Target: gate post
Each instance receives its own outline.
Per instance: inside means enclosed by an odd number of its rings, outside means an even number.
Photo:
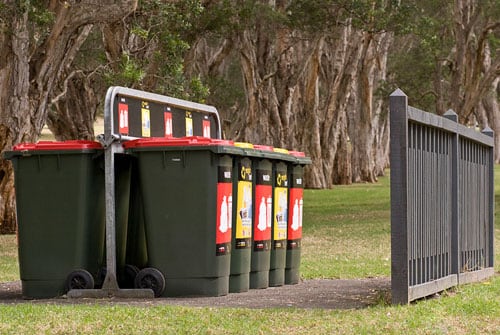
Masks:
[[[408,99],[404,92],[398,89],[390,95],[390,122],[391,126],[390,139],[390,165],[391,171],[390,175],[391,189],[391,278],[392,304],[407,304],[409,300],[408,255],[408,244],[407,189],[408,185],[407,176],[407,168],[408,132],[407,128],[408,120],[407,112],[408,106]]]

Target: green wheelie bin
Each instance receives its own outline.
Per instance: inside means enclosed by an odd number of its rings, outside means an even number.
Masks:
[[[273,162],[273,189],[272,214],[271,249],[269,276],[269,285],[271,287],[284,285],[285,279],[286,254],[288,213],[288,162],[292,160],[286,149],[274,148],[273,151],[279,155],[279,158]]]
[[[140,270],[135,281],[136,288],[152,288],[156,296],[218,296],[227,294],[229,290],[230,258],[231,248],[231,224],[233,181],[232,174],[234,154],[241,154],[241,150],[234,147],[233,142],[199,137],[188,137],[184,138],[146,138],[124,142],[126,152],[138,158],[139,182],[143,203],[146,245],[147,251],[147,267]]]
[[[306,157],[303,152],[293,151],[289,151],[290,155],[294,157],[295,161],[290,162],[288,170],[289,174],[288,178],[289,182],[289,194],[288,217],[287,240],[286,265],[285,270],[285,284],[297,284],[300,279],[300,266],[302,238],[303,199],[303,191],[304,187],[303,178],[303,174],[304,166],[311,163],[310,158]]]
[[[229,285],[229,292],[234,293],[245,292],[249,290],[250,284],[251,247],[252,243],[253,210],[252,181],[252,160],[247,156],[247,152],[253,148],[253,145],[249,143],[235,142],[235,146],[242,149],[243,155],[237,155],[233,157],[233,197],[234,201],[233,206],[232,221],[232,246]]]
[[[48,298],[62,295],[72,288],[93,288],[104,265],[104,232],[105,228],[104,189],[103,150],[98,142],[85,141],[43,142],[14,145],[13,150],[5,153],[5,158],[13,161],[16,194],[18,229],[18,244],[20,275],[22,286],[22,293],[25,298]]]
[[[131,155],[126,155],[131,158],[130,200],[126,240],[126,250],[124,272],[125,284],[121,287],[128,288],[135,288],[135,277],[141,269],[147,267],[148,262],[145,229],[143,199],[139,182],[139,174],[137,158]]]
[[[132,183],[133,179],[132,173],[133,161],[134,158],[129,155],[120,153],[115,155],[115,231],[117,279],[120,288],[134,288],[135,277],[139,270],[135,264],[127,262],[127,254],[130,253],[129,248],[133,248],[139,243],[129,243],[128,240],[135,235],[131,235],[131,230],[137,230],[136,226],[138,225],[133,219],[132,215],[135,213],[131,208],[135,203],[135,190]]]
[[[254,154],[252,155],[254,180],[253,184],[254,204],[254,220],[252,236],[252,250],[251,261],[250,284],[250,289],[261,289],[269,287],[269,276],[271,249],[272,206],[273,196],[273,161],[276,157],[272,146],[254,145]]]

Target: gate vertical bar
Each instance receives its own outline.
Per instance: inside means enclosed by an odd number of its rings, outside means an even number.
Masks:
[[[457,129],[453,135],[451,153],[451,162],[452,168],[451,183],[452,187],[451,198],[451,212],[452,218],[451,225],[451,274],[457,275],[457,281],[458,279],[460,264],[460,251],[459,244],[460,246],[459,212],[460,190],[459,166],[460,162],[459,147],[459,135]],[[458,123],[458,116],[454,111],[450,109],[443,116],[448,119],[457,123]]]
[[[407,114],[408,102],[408,98],[399,88],[390,95],[390,144],[391,186],[391,271],[392,303],[397,304],[406,304],[409,302],[408,253],[408,196],[407,192],[408,182],[407,178],[408,126],[408,118]]]

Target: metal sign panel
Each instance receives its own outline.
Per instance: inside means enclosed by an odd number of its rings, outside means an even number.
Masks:
[[[219,116],[215,107],[137,90],[121,87],[112,87],[108,90],[107,109],[109,113],[107,123],[105,118],[106,135],[126,140],[135,138],[156,137],[169,137],[200,136],[221,139],[221,129]]]

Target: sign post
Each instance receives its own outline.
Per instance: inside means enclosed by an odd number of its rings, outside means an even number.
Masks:
[[[86,289],[70,290],[67,296],[71,298],[101,298],[110,297],[133,298],[155,298],[152,289],[120,289],[117,280],[116,251],[116,234],[115,213],[116,209],[115,180],[115,154],[123,152],[122,142],[135,139],[149,137],[171,137],[200,136],[221,139],[221,126],[219,116],[215,107],[128,88],[115,86],[108,89],[106,96],[104,112],[104,134],[97,136],[105,149],[105,193],[106,265],[106,274],[102,289]]]

